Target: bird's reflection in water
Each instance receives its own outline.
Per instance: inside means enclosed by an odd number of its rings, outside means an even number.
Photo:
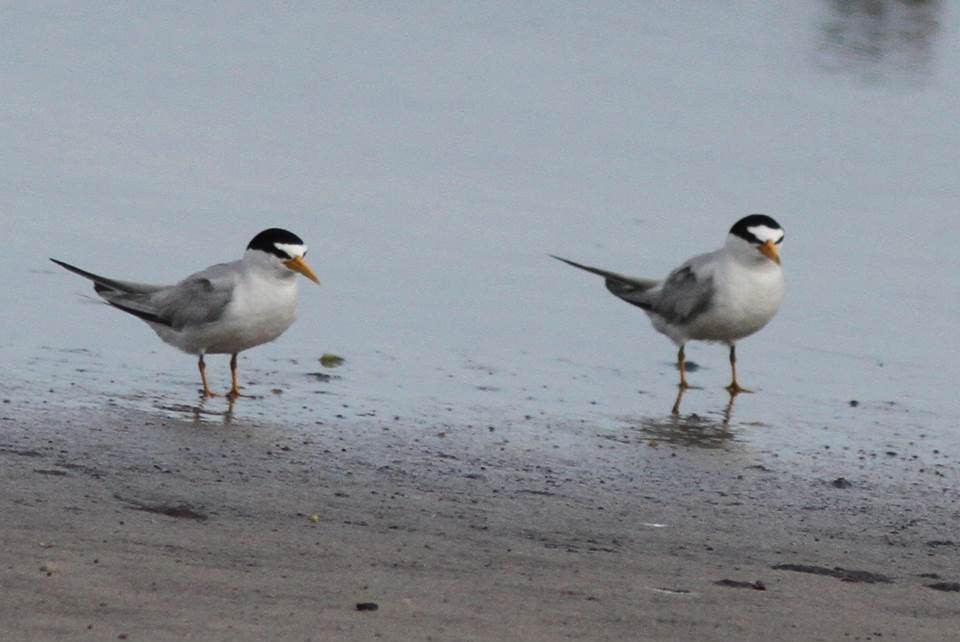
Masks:
[[[732,417],[735,400],[738,395],[744,392],[752,392],[744,389],[734,390],[728,390],[729,399],[721,414],[723,418],[723,425],[728,426]],[[690,388],[678,387],[678,392],[671,410],[671,415],[675,417],[680,417],[681,403],[686,391]]]
[[[680,388],[670,416],[660,418],[648,418],[629,420],[634,430],[642,435],[641,440],[656,445],[661,443],[681,446],[714,449],[726,448],[736,438],[736,433],[730,429],[735,401],[737,394],[731,394],[727,402],[717,416],[693,414],[680,415],[680,405],[685,391]]]
[[[944,2],[940,0],[827,0],[824,4],[827,10],[821,21],[820,41],[817,47],[817,61],[826,69],[843,71],[874,80],[896,77],[907,79],[922,79],[931,73],[937,49],[936,41],[944,23]]]
[[[155,404],[156,408],[183,418],[189,418],[194,426],[198,426],[202,424],[209,424],[213,418],[221,418],[223,425],[228,426],[233,422],[235,400],[227,397],[227,408],[223,410],[207,409],[208,398],[201,398],[195,405],[187,404],[171,404],[159,403]]]

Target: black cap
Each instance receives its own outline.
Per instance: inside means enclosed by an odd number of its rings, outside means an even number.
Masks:
[[[749,228],[764,226],[773,230],[782,230],[781,226],[772,218],[766,215],[760,214],[751,214],[741,219],[734,224],[730,230],[730,234],[737,236],[751,243],[760,244],[763,242],[747,229]]]
[[[282,259],[291,259],[292,257],[277,247],[277,244],[286,245],[304,245],[303,240],[299,237],[291,232],[280,228],[271,228],[263,231],[256,235],[250,242],[247,247],[248,250],[254,249],[263,251],[274,255]]]

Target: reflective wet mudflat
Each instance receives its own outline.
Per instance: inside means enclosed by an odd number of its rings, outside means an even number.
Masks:
[[[307,639],[345,639],[396,629],[437,637],[624,638],[642,624],[653,639],[748,639],[788,602],[798,615],[778,622],[797,640],[850,636],[939,640],[956,609],[960,420],[955,384],[960,378],[957,189],[958,10],[951,3],[891,1],[569,7],[349,7],[223,12],[208,8],[11,9],[1,43],[8,100],[0,110],[4,249],[0,256],[0,443],[10,546],[2,562],[17,582],[0,602],[26,635],[65,636],[100,621],[114,635],[163,631],[176,640],[200,621],[208,638],[260,639],[265,626]],[[165,346],[139,321],[86,299],[89,285],[45,260],[49,255],[108,276],[163,283],[240,254],[252,234],[274,224],[298,231],[324,287],[302,287],[298,322],[279,340],[240,355],[240,375],[249,398],[199,400],[195,359]],[[755,393],[729,398],[726,347],[689,344],[690,383],[676,414],[675,349],[638,310],[610,296],[596,278],[558,265],[551,253],[636,276],[661,277],[685,258],[720,246],[732,222],[754,210],[774,216],[785,228],[786,303],[769,326],[738,345],[738,376]],[[257,610],[226,622],[217,615],[244,586]],[[213,388],[229,387],[228,359],[211,356],[206,363]],[[178,597],[184,625],[137,596]],[[330,630],[279,614],[321,609]],[[72,600],[84,589],[97,597],[57,613],[39,605]],[[376,613],[353,610],[373,600]]]

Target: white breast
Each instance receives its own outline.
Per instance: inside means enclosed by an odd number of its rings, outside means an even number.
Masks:
[[[782,269],[771,261],[748,264],[730,258],[721,263],[714,275],[715,295],[710,309],[691,323],[686,332],[689,339],[733,343],[760,330],[774,317],[782,301],[784,290],[784,281]]]
[[[211,333],[207,353],[234,353],[274,340],[290,327],[296,316],[297,294],[297,284],[294,278],[278,280],[249,273],[235,290],[233,298],[226,308],[222,319],[216,325],[220,327]]]
[[[232,297],[220,318],[215,321],[196,326],[188,326],[178,331],[162,325],[150,324],[157,333],[165,342],[191,354],[237,353],[275,339],[288,329],[295,319],[297,300],[297,284],[295,278],[283,279],[248,271],[240,276],[233,290]]]

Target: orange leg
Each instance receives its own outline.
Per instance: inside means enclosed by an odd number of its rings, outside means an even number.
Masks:
[[[227,395],[231,400],[238,398],[241,394],[239,390],[237,368],[237,353],[233,353],[230,362],[232,386]]]
[[[680,380],[679,387],[683,390],[690,388],[685,376],[685,357],[684,346],[681,344],[678,354],[678,366],[680,374]]]
[[[735,344],[731,344],[730,349],[729,358],[731,367],[732,379],[731,383],[726,388],[731,395],[736,395],[742,393],[749,393],[753,391],[741,387],[738,383],[736,373],[736,361]]]
[[[206,376],[206,368],[202,352],[199,356],[198,367],[200,373],[203,389],[202,391],[204,398],[208,398],[216,396],[209,388]]]

